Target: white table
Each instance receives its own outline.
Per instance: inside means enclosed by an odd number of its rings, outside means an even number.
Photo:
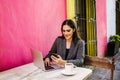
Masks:
[[[0,72],[0,80],[84,80],[88,78],[92,73],[92,70],[90,69],[88,69],[80,67],[75,68],[76,72],[77,71],[75,75],[71,76],[67,76],[62,74],[62,70],[63,70],[65,69],[60,69],[47,72],[43,71],[42,70],[37,68],[37,67],[32,64],[34,63],[29,63],[31,64],[28,64],[18,67],[11,69],[6,71]]]

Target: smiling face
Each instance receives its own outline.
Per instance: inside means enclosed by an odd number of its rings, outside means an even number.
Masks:
[[[70,27],[71,26],[65,25],[64,24],[62,32],[64,37],[65,37],[66,40],[72,40],[72,37],[75,30]]]

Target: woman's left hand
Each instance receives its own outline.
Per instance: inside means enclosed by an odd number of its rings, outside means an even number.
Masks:
[[[68,62],[64,60],[63,60],[61,56],[60,55],[56,55],[58,56],[58,58],[52,55],[51,58],[54,63],[59,65],[64,66],[65,64],[66,63]]]

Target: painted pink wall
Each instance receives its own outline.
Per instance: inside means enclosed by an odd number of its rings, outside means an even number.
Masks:
[[[1,71],[24,64],[28,63],[32,61],[32,57],[31,55],[30,48],[36,49],[41,50],[44,56],[47,54],[51,47],[53,42],[58,35],[60,35],[60,27],[62,22],[66,17],[65,7],[66,5],[65,0],[0,0],[0,71]]]
[[[106,0],[96,0],[96,19],[97,23],[96,21],[97,25],[97,52],[98,56],[103,57],[105,55],[107,43],[107,27],[106,14]]]

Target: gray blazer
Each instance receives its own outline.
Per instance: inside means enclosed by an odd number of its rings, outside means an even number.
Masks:
[[[73,41],[70,47],[70,49],[68,55],[66,59],[68,63],[72,63],[77,66],[82,66],[83,62],[84,62],[85,52],[85,45],[83,40],[78,40],[75,44]],[[54,53],[58,54],[63,58],[61,59],[65,60],[66,48],[66,40],[63,38],[58,38],[60,37],[56,38],[56,39],[51,49],[48,54],[45,58],[49,57],[50,59],[51,54]]]

